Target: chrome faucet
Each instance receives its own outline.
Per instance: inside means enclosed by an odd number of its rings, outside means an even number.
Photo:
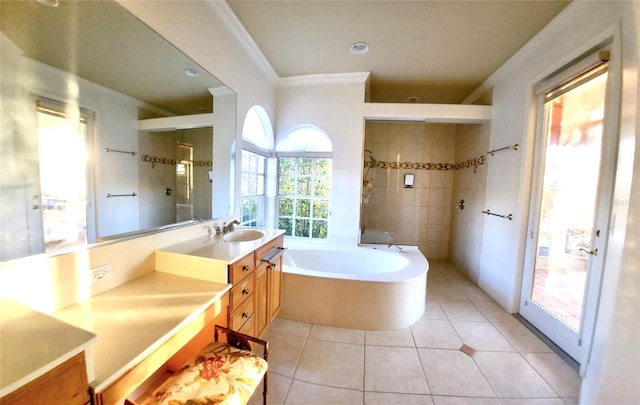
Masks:
[[[234,219],[233,221],[232,221],[228,224],[224,223],[223,226],[222,230],[224,234],[225,233],[232,232],[234,229],[234,225],[240,225],[240,223],[239,221]]]
[[[396,252],[399,253],[404,253],[402,249],[402,247],[395,243],[392,243],[388,245],[388,248],[392,248],[390,247],[395,246],[396,248]]]

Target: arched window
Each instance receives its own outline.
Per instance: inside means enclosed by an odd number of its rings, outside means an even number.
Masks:
[[[292,152],[297,153],[310,153],[317,152],[332,153],[332,144],[327,134],[317,127],[309,125],[304,125],[295,128],[281,139],[277,142],[276,150],[279,154]]]
[[[330,192],[331,188],[332,153],[332,144],[326,133],[319,128],[308,125],[304,125],[293,129],[277,142],[276,149],[276,154],[278,158],[278,220],[279,228],[286,231],[285,235],[301,237],[324,239],[328,234]]]
[[[263,108],[259,106],[253,106],[246,114],[243,126],[242,137],[241,168],[241,224],[251,226],[264,226],[266,197],[265,190],[267,159],[273,149],[273,132],[268,116]]]

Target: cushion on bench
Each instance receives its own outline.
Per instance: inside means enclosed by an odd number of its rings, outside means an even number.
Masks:
[[[213,342],[208,345],[182,369],[176,373],[160,386],[142,405],[214,404],[223,404],[227,405],[246,404],[267,370],[267,362],[253,353],[230,346],[222,342]]]

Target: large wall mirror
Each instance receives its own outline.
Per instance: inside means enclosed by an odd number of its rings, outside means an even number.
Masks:
[[[233,214],[233,170],[232,146],[235,138],[236,96],[232,91],[114,1],[18,0],[1,0],[0,111],[0,260],[4,261],[29,255],[66,250],[73,247],[165,228],[197,218],[205,219]]]

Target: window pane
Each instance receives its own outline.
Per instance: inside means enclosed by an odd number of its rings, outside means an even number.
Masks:
[[[310,158],[300,158],[298,164],[299,162],[299,174],[304,175],[308,175],[312,173],[312,159]]]
[[[290,198],[280,198],[279,203],[279,215],[282,216],[293,216],[294,210],[293,211],[294,204],[294,200]]]
[[[314,238],[318,238],[325,239],[327,236],[327,225],[328,225],[327,221],[319,221],[315,220],[313,223],[313,227],[312,236]]]
[[[313,210],[313,217],[316,218],[321,218],[325,219],[328,218],[328,200],[315,200]]]
[[[252,175],[249,179],[249,195],[257,195],[257,177],[256,177]]]
[[[307,218],[310,217],[310,200],[306,199],[300,199],[296,201],[296,212],[295,210],[296,217],[303,217]]]
[[[266,158],[263,156],[257,155],[258,157],[258,168],[257,173],[261,174],[265,174],[265,166]]]
[[[280,158],[279,161],[279,174],[282,175],[288,175],[286,176],[294,175],[296,171],[295,158]]]
[[[329,159],[323,158],[325,159],[317,159],[315,160],[315,164],[314,171],[316,175],[325,176],[329,176],[331,173],[331,160]]]
[[[314,186],[314,195],[316,196],[320,196],[324,197],[329,196],[330,192],[330,182],[328,178],[320,177],[319,177],[315,179]]]
[[[258,158],[257,160],[258,155],[251,153],[251,155],[249,161],[249,170],[251,173],[255,173],[257,172],[258,164]]]
[[[300,177],[297,182],[298,186],[297,191],[299,195],[308,196],[312,195],[311,194],[311,179],[308,177]]]
[[[242,149],[241,162],[242,160],[241,169],[243,172],[247,172],[249,171],[250,157],[250,153],[247,151]]]
[[[241,176],[241,196],[248,196],[249,194],[249,177],[248,175],[243,173]]]
[[[281,195],[294,195],[295,193],[295,183],[293,178],[285,177],[280,177],[279,182],[279,189],[278,194]]]
[[[279,218],[279,224],[278,228],[281,229],[285,230],[285,235],[292,236],[292,228],[293,220],[290,218]]]
[[[295,236],[305,237],[309,237],[310,225],[310,220],[306,219],[296,219],[295,224]]]
[[[265,178],[263,175],[261,175],[257,177],[257,187],[256,194],[259,195],[263,195],[265,194],[264,190]]]

